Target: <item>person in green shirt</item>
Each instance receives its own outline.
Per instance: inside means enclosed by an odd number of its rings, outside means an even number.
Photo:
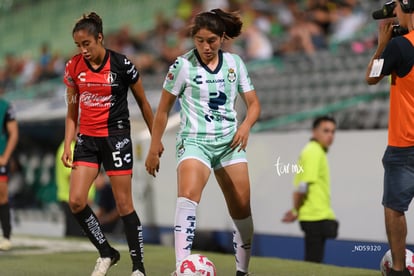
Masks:
[[[305,235],[305,261],[317,262],[319,263],[323,261],[325,244],[327,238],[335,238],[337,234],[338,223],[331,205],[330,176],[329,166],[327,158],[327,151],[333,142],[336,128],[336,121],[331,116],[322,116],[315,119],[313,123],[312,138],[303,149],[299,158],[297,166],[300,168],[294,178],[293,208],[286,212],[281,221],[289,223],[299,220],[301,228]]]
[[[0,240],[0,251],[6,251],[12,249],[12,243],[10,237],[12,228],[11,221],[8,186],[9,178],[9,161],[18,143],[19,136],[18,123],[16,117],[16,112],[13,105],[4,99],[0,99],[0,121],[2,126],[0,129],[0,223],[2,231],[2,237]]]
[[[62,141],[58,148],[56,152],[55,161],[55,180],[57,187],[57,198],[60,204],[65,217],[64,235],[68,237],[69,236],[79,236],[86,237],[84,232],[70,210],[69,202],[69,198],[70,182],[71,169],[64,166],[61,160],[62,155],[64,150],[64,142]],[[96,186],[92,185],[89,191],[88,197],[88,201],[93,204],[95,195],[95,187]],[[71,148],[73,153],[76,141],[75,142],[75,137],[71,144]]]

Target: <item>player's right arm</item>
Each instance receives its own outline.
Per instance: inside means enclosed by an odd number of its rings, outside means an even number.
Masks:
[[[155,177],[157,172],[159,171],[159,159],[160,157],[159,150],[162,146],[161,140],[165,130],[168,120],[169,113],[176,100],[176,96],[167,91],[163,89],[159,104],[155,115],[153,124],[152,129],[151,142],[150,146],[145,163],[146,169],[148,173]]]
[[[77,125],[79,112],[79,95],[77,92],[76,88],[67,86],[66,93],[67,112],[65,122],[65,131],[64,146],[64,150],[61,159],[65,167],[72,167],[72,156],[71,143],[74,138],[76,134]]]

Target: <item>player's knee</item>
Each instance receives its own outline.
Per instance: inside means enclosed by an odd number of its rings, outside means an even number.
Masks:
[[[123,202],[117,202],[117,209],[120,216],[122,216],[130,214],[134,209],[133,204],[126,201],[121,201]]]
[[[236,207],[237,208],[232,207],[228,208],[231,210],[229,210],[230,214],[233,219],[243,219],[247,217],[251,216],[251,208],[249,203],[244,203],[246,204],[241,204]]]
[[[87,203],[82,201],[82,200],[74,198],[70,198],[69,201],[69,205],[72,213],[77,213],[81,211],[85,208],[86,204]]]

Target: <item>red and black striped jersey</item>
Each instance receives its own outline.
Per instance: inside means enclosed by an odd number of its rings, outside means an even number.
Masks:
[[[99,68],[95,69],[91,67],[88,61],[83,58],[81,54],[76,55],[67,62],[64,79],[64,83],[69,87],[75,88],[79,96],[79,132],[85,135],[103,137],[130,132],[129,112],[127,98],[130,85],[137,82],[139,78],[139,74],[135,66],[126,56],[108,49],[107,48],[104,60]]]

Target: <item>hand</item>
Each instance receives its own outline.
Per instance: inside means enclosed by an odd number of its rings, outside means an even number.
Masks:
[[[8,161],[2,154],[0,157],[0,166],[6,166],[8,162]]]
[[[164,151],[164,147],[162,143],[160,143],[160,146],[158,152],[158,156],[161,157]]]
[[[163,149],[163,146],[161,151],[161,148],[156,152],[149,151],[145,162],[145,166],[148,173],[154,177],[156,177],[156,173],[158,173],[159,169],[160,160],[159,159],[162,153]]]
[[[61,160],[62,161],[64,166],[68,168],[74,168],[72,161],[73,161],[71,155],[72,157],[72,152],[70,151],[64,151],[62,155]]]
[[[243,126],[243,124],[239,126],[239,127],[233,138],[232,142],[230,145],[231,148],[234,149],[238,147],[239,147],[238,151],[245,150],[247,146],[249,135],[250,128]]]
[[[292,210],[287,211],[282,219],[282,222],[286,223],[290,223],[296,221],[298,217],[297,212],[295,212],[291,209]]]
[[[389,20],[384,20],[380,23],[378,37],[378,44],[381,45],[385,45],[390,41],[392,37],[393,27],[394,20],[392,19],[387,19]]]

